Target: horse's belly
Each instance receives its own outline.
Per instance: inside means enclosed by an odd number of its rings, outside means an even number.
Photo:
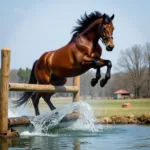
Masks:
[[[88,68],[69,68],[71,69],[67,68],[60,68],[58,69],[52,69],[52,72],[57,75],[61,77],[72,77],[80,75],[84,73],[90,69]]]

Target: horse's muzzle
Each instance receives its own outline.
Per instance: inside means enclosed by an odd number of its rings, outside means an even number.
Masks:
[[[114,47],[115,46],[111,46],[110,45],[106,46],[106,48],[107,51],[112,51]]]

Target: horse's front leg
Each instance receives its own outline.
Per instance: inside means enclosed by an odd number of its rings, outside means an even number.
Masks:
[[[100,63],[101,67],[106,66],[107,66],[107,70],[105,75],[105,79],[104,77],[100,82],[100,86],[103,87],[104,87],[107,82],[110,78],[111,76],[111,72],[112,64],[110,60],[106,60],[100,59]]]
[[[100,86],[103,87],[104,87],[107,82],[110,78],[111,76],[111,72],[112,64],[110,60],[106,60],[99,58],[101,59],[95,59],[87,56],[86,55],[83,59],[82,65],[86,66],[87,65],[91,65],[92,68],[97,69],[96,76],[96,78],[92,79],[91,83],[92,87],[93,85],[94,87],[100,78],[101,77],[100,70],[101,67],[107,66],[107,70],[105,76],[105,78],[100,81]]]
[[[98,81],[101,77],[100,67],[100,63],[99,59],[97,59],[90,57],[86,55],[86,57],[85,55],[81,64],[84,66],[89,66],[90,64],[91,68],[97,69],[96,70],[96,77],[94,78],[92,78],[91,82],[91,86],[95,87],[94,86],[98,83]]]
[[[100,82],[100,86],[103,87],[104,87],[107,82],[110,78],[111,76],[111,72],[112,64],[110,60],[105,60],[100,58],[100,60],[93,60],[93,68],[96,69],[97,69],[96,76],[96,78],[92,79],[91,84],[93,86],[95,86],[100,78],[101,77],[100,72],[100,68],[106,66],[107,66],[107,70],[105,75],[105,79],[104,77]]]
[[[92,78],[91,82],[91,86],[95,87],[94,86],[98,83],[98,81],[101,77],[100,67],[97,67],[96,70],[96,77],[94,78]]]

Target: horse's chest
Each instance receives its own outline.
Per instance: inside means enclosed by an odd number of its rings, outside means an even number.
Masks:
[[[86,55],[91,56],[92,54],[96,54],[96,56],[99,52],[98,50],[97,52],[97,47],[95,47],[90,43],[91,44],[86,43],[88,44],[83,43],[85,44],[80,44],[76,46],[77,50],[83,55]]]

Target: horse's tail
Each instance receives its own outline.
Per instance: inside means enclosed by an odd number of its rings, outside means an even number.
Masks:
[[[16,107],[18,107],[24,104],[26,105],[29,99],[33,94],[35,92],[24,92],[20,95],[22,96],[17,100],[12,102],[14,103]],[[33,65],[30,76],[29,81],[28,83],[31,84],[37,84],[37,80],[35,76],[34,70],[36,63],[38,60],[36,60]]]

